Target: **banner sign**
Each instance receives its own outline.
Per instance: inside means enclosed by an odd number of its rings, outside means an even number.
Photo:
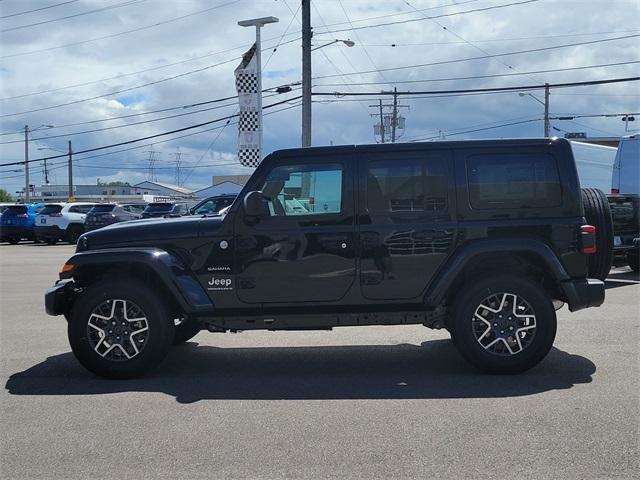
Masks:
[[[260,133],[261,127],[261,94],[258,90],[256,43],[243,56],[241,63],[234,71],[237,91],[239,100],[239,121],[238,125],[239,133],[239,146],[238,155],[240,163],[244,166],[256,168],[261,160],[261,137]]]

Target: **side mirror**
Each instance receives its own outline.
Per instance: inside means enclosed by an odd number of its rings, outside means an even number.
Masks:
[[[244,198],[244,209],[247,216],[255,217],[259,217],[268,216],[269,212],[264,195],[261,191],[250,191]]]

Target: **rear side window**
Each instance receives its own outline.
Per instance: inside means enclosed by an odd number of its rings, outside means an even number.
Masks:
[[[548,154],[490,154],[474,155],[467,158],[467,170],[470,204],[473,209],[509,209],[551,207],[559,206],[561,202],[561,189],[557,165],[554,157]]]
[[[116,205],[110,204],[103,204],[99,205],[93,206],[92,213],[102,213],[109,212],[113,211],[116,207]]]
[[[446,211],[448,207],[448,186],[447,165],[444,159],[432,158],[434,159],[395,159],[371,161],[368,165],[366,195],[367,210],[374,217],[387,217],[394,221],[401,221],[405,219],[414,219]]]
[[[148,212],[152,212],[171,211],[173,207],[173,204],[163,203],[152,203],[147,206],[146,211]]]
[[[76,205],[69,208],[69,212],[72,213],[76,213],[85,214],[89,212],[94,206],[92,205]]]
[[[47,205],[41,210],[40,214],[45,215],[49,215],[54,213],[58,213],[62,210],[62,206],[60,205]]]

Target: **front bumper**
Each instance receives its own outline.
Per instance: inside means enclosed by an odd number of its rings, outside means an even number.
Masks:
[[[81,289],[76,287],[76,286],[72,279],[67,279],[63,280],[58,280],[55,285],[47,290],[45,294],[45,310],[48,315],[56,316],[66,314],[70,309],[77,294],[81,292]]]
[[[561,283],[570,311],[575,311],[587,308],[600,306],[604,302],[605,294],[604,282],[596,279],[582,279],[580,280],[570,280]]]
[[[35,234],[37,238],[55,238],[60,239],[64,237],[65,231],[54,225],[52,226],[40,226],[36,225],[34,228]]]

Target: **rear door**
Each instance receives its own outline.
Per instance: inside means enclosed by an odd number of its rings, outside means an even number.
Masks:
[[[449,150],[413,151],[363,154],[359,160],[360,204],[359,226],[360,230],[361,258],[360,288],[365,298],[375,300],[407,300],[419,298],[435,273],[452,251],[456,234],[456,222],[452,215],[455,200],[452,157]]]
[[[269,215],[254,220],[245,217],[241,208],[235,222],[236,247],[237,295],[241,302],[251,304],[294,303],[336,301],[345,296],[354,283],[356,272],[353,176],[353,164],[349,158],[329,159],[304,157],[299,159],[294,158],[280,161],[258,179],[261,191],[268,199]]]

